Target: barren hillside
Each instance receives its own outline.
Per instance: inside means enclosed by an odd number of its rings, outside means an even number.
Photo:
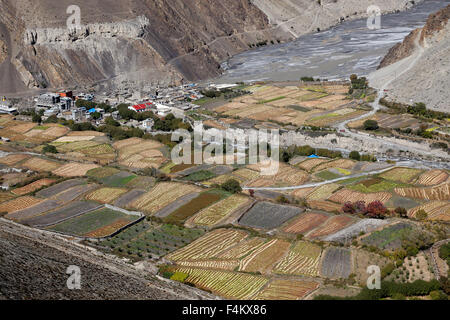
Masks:
[[[428,108],[449,113],[450,109],[448,103],[450,98],[448,87],[450,80],[450,25],[449,21],[450,13],[450,5],[435,13],[430,15],[425,26],[412,32],[402,43],[395,46],[391,49],[382,62],[379,70],[370,76],[371,84],[377,87],[381,87],[384,81],[390,77],[396,78],[389,87],[388,95],[390,99],[405,103],[418,102],[424,102]],[[406,67],[411,68],[399,76],[400,72]]]
[[[72,33],[65,24],[68,18],[67,8],[74,3],[68,0],[0,0],[0,72],[0,92],[20,92],[28,88],[44,87],[85,86],[98,82],[111,83],[118,87],[125,80],[143,83],[179,82],[183,80],[196,80],[216,76],[221,72],[220,63],[233,55],[246,50],[251,46],[262,42],[273,43],[289,41],[302,34],[330,27],[344,20],[366,16],[367,7],[371,4],[369,0],[342,0],[330,1],[302,0],[253,1],[243,0],[224,1],[214,0],[83,0],[76,2],[81,10],[81,28]],[[409,0],[384,1],[377,3],[384,13],[409,8],[413,2]]]
[[[213,296],[193,288],[171,282],[166,282],[158,279],[149,272],[139,271],[133,267],[116,259],[108,257],[71,243],[58,236],[25,227],[0,218],[0,299],[28,300],[32,299],[104,299],[108,300],[123,299],[179,300],[184,299],[214,299]],[[66,284],[70,275],[66,274],[67,268],[72,265],[78,266],[81,271],[81,290],[68,290]]]

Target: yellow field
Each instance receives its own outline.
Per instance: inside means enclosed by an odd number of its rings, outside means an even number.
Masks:
[[[227,260],[240,259],[247,255],[251,252],[257,249],[266,242],[264,238],[255,237],[247,240],[243,241],[236,246],[232,248],[217,256],[218,258]]]
[[[320,186],[314,189],[306,198],[308,200],[314,201],[319,200],[323,200],[327,199],[337,190],[342,187],[340,185],[331,183],[326,185]]]
[[[432,220],[450,221],[450,203],[447,201],[431,201],[424,204],[408,211],[408,216],[415,218],[418,211],[423,210],[426,212],[428,216],[427,219]]]
[[[129,139],[120,141],[113,144],[113,147],[118,150],[118,158],[119,164],[132,168],[141,169],[153,167],[158,168],[167,160],[159,149],[165,146],[156,141],[137,138],[131,138]]]
[[[200,192],[202,190],[195,186],[191,185],[176,183],[164,182],[157,185],[151,190],[142,196],[135,200],[130,204],[131,207],[145,212],[148,214],[153,214],[168,205],[182,196],[196,192]]]
[[[42,202],[43,200],[28,196],[22,196],[24,197],[17,198],[7,202],[0,204],[0,212],[5,212],[10,213],[28,208],[29,207],[36,205]]]
[[[122,195],[128,191],[127,189],[119,188],[100,188],[86,195],[86,199],[89,200],[96,201],[101,203],[110,204]]]
[[[52,171],[53,174],[58,175],[64,177],[74,177],[85,176],[88,171],[99,167],[98,165],[92,164],[70,163],[69,163],[57,169]]]
[[[212,259],[231,248],[245,239],[248,235],[247,233],[241,230],[225,229],[218,229],[208,233],[190,244],[166,256],[166,259],[174,261],[188,261],[207,260]]]
[[[0,163],[5,165],[12,166],[26,159],[30,158],[30,155],[22,154],[11,154],[4,157],[0,158]]]
[[[43,159],[38,157],[34,157],[22,163],[22,167],[24,167],[34,171],[41,172],[50,172],[55,170],[62,166],[63,165],[59,163],[54,161]]]
[[[194,283],[197,287],[209,290],[214,293],[227,299],[248,300],[264,287],[264,286],[269,280],[265,277],[233,272],[199,269],[184,267],[175,267],[173,271],[184,273],[189,275],[185,282]]]
[[[318,288],[319,287],[319,283],[311,281],[284,280],[282,279],[273,279],[269,284],[269,285],[256,295],[257,296],[252,299],[257,300],[299,300]]]
[[[239,270],[247,272],[259,272],[263,273],[270,272],[274,264],[280,260],[290,247],[290,243],[283,240],[275,239],[270,241],[259,247],[259,248],[243,259],[240,262]]]
[[[219,223],[240,208],[251,202],[250,198],[240,195],[233,195],[221,201],[220,201],[205,209],[198,213],[192,220],[194,224],[198,225],[211,227]]]
[[[311,243],[300,241],[291,249],[286,257],[275,266],[274,272],[282,274],[300,275],[313,276],[319,276],[319,267],[320,259],[322,252],[320,247]]]

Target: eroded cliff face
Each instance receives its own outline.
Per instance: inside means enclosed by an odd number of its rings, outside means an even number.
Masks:
[[[0,38],[4,44],[0,49],[0,91],[15,92],[28,88],[89,86],[95,83],[103,83],[116,87],[125,81],[148,84],[177,83],[215,77],[221,73],[220,62],[261,42],[273,43],[289,41],[302,34],[329,27],[344,19],[365,16],[369,0],[350,0],[325,1],[307,0],[235,0],[231,1],[207,0],[81,0],[76,2],[81,10],[81,28],[75,31],[67,28],[66,23],[69,16],[66,9],[73,4],[71,0],[0,0],[0,33],[5,39]],[[381,8],[383,12],[406,9],[412,2],[407,0],[381,0]],[[4,85],[6,81],[12,81],[13,85]]]
[[[392,48],[384,59],[380,69],[372,75],[373,80],[381,77],[382,80],[396,75],[389,87],[388,99],[408,104],[416,102],[422,102],[426,104],[427,108],[439,111],[450,112],[450,94],[448,88],[450,81],[450,25],[449,21],[450,13],[450,4],[436,13],[430,15],[424,27],[414,31],[407,37],[403,43]]]

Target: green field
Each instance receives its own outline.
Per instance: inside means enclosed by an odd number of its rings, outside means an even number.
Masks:
[[[346,187],[353,190],[365,193],[384,192],[382,191],[388,192],[398,187],[409,187],[409,185],[392,181],[388,181],[380,178],[371,178],[373,179],[368,179]]]
[[[84,236],[89,233],[96,230],[114,223],[120,220],[126,220],[130,222],[137,220],[137,216],[126,215],[126,214],[106,208],[96,210],[68,220],[52,227],[49,229],[51,230],[63,233],[68,234],[79,236]]]
[[[200,182],[208,180],[213,178],[217,176],[213,173],[207,170],[202,170],[197,172],[196,172],[189,175],[183,178],[183,180],[187,181],[196,182]]]
[[[327,170],[325,171],[320,172],[316,174],[315,175],[315,176],[320,178],[324,180],[331,180],[336,179],[341,177],[340,175]]]
[[[137,175],[130,174],[122,172],[115,175],[103,179],[103,183],[109,186],[114,187],[124,187],[136,178],[137,178]]]
[[[160,225],[152,222],[143,221],[131,227],[110,239],[102,242],[101,244],[104,249],[111,250],[120,256],[130,258],[135,261],[155,256],[163,256],[180,248],[185,246],[203,235],[205,231],[198,229],[189,229],[167,224]]]
[[[198,212],[223,199],[230,195],[224,191],[218,190],[211,190],[201,194],[196,198],[192,200],[188,203],[182,206],[170,214],[164,221],[168,223],[182,223],[192,216]]]
[[[91,170],[87,172],[87,176],[90,177],[98,179],[101,179],[109,177],[116,174],[120,172],[118,169],[109,167],[99,167],[101,168],[96,168]]]

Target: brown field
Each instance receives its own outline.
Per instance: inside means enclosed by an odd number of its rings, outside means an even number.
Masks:
[[[347,169],[351,169],[355,166],[355,162],[353,160],[345,159],[339,159],[330,162],[324,163],[314,168],[313,172],[318,172],[327,169],[336,168]]]
[[[237,260],[200,260],[196,261],[177,261],[177,266],[190,267],[195,268],[216,269],[231,271],[232,271],[237,267],[239,266],[239,261]]]
[[[291,223],[283,229],[284,232],[297,234],[301,234],[309,232],[323,223],[330,217],[326,215],[319,213],[307,213],[302,215],[297,218]]]
[[[303,199],[307,197],[315,188],[316,187],[311,187],[307,188],[297,189],[290,193],[292,196]]]
[[[274,272],[278,274],[293,275],[300,275],[311,276],[315,277],[319,276],[319,268],[320,260],[322,255],[322,251],[321,247],[312,243],[307,242],[303,241],[299,241],[294,245],[290,248],[289,253],[274,267]]]
[[[304,171],[299,169],[283,163],[279,163],[279,168],[276,174],[274,175],[261,176],[260,178],[253,181],[247,186],[252,187],[265,187],[279,185],[285,185],[290,186],[295,185],[299,185],[303,184],[309,180],[309,175]],[[247,166],[251,169],[260,171],[262,167],[266,166],[260,163],[259,164]]]
[[[438,186],[425,188],[396,188],[395,191],[398,194],[402,196],[414,199],[429,200],[450,200],[450,183],[445,183]]]
[[[6,192],[0,192],[0,203],[2,203],[11,199],[14,197],[13,194]]]
[[[53,179],[41,179],[37,181],[36,181],[25,186],[20,188],[18,188],[12,191],[12,193],[20,196],[23,195],[33,192],[40,189],[45,186],[49,186],[57,181]]]
[[[421,122],[409,114],[404,114],[398,115],[394,114],[390,114],[378,112],[376,115],[370,118],[368,118],[372,120],[376,120],[382,129],[383,128],[393,129],[400,128],[410,128],[413,130],[419,129]],[[352,122],[349,125],[350,128],[358,128],[363,126],[364,121],[368,120],[368,119],[365,119]]]
[[[91,170],[99,167],[98,165],[92,164],[70,163],[69,163],[57,169],[52,171],[53,174],[64,177],[74,177],[85,176],[89,170]]]
[[[96,201],[102,203],[111,204],[122,195],[126,193],[128,191],[127,189],[119,188],[100,188],[86,195],[86,199],[89,200]]]
[[[386,192],[370,193],[362,193],[346,189],[342,189],[329,197],[328,200],[338,203],[343,204],[347,202],[352,202],[363,201],[367,204],[376,201],[380,201],[384,203],[384,204],[392,198],[391,194]]]
[[[300,300],[319,287],[319,283],[311,281],[305,281],[274,279],[261,291],[252,299],[259,300]]]
[[[156,141],[137,138],[131,138],[120,141],[113,144],[113,147],[118,150],[118,158],[119,164],[132,168],[141,169],[153,167],[158,168],[167,160],[159,149],[165,146]]]
[[[71,137],[84,136],[105,136],[106,134],[101,132],[95,131],[73,131],[66,135]]]
[[[241,230],[227,229],[218,229],[210,232],[188,245],[166,256],[166,259],[174,261],[186,261],[209,260],[227,251],[249,236],[247,233]]]
[[[240,259],[244,257],[264,244],[266,240],[263,238],[256,237],[246,240],[242,241],[236,246],[230,249],[225,251],[221,254],[217,256],[217,258],[227,260],[236,260]]]
[[[211,227],[218,224],[236,211],[243,207],[247,206],[251,203],[251,199],[245,196],[239,195],[233,195],[225,199],[216,203],[201,211],[193,217],[192,222],[197,225]]]
[[[312,209],[321,210],[329,212],[337,212],[341,213],[342,211],[342,206],[341,204],[337,204],[329,201],[324,200],[321,200],[317,201],[307,201],[307,203]]]
[[[310,171],[315,167],[321,164],[330,161],[327,159],[308,159],[298,164],[297,166],[302,169],[306,171]]]
[[[310,193],[308,195],[306,198],[307,200],[314,201],[325,200],[329,198],[334,192],[340,188],[341,188],[341,186],[337,184],[331,183],[332,184],[328,184],[317,187]]]
[[[428,217],[427,219],[432,220],[450,221],[450,203],[446,201],[430,201],[425,204],[409,210],[407,216],[415,218],[418,211],[423,209],[427,213]]]
[[[62,166],[63,165],[59,163],[54,161],[44,159],[37,157],[33,157],[22,164],[22,166],[28,169],[39,172],[50,172]]]
[[[233,117],[248,118],[260,121],[265,121],[272,120],[286,124],[302,125],[313,116],[326,110],[333,111],[349,103],[345,96],[338,93],[329,94],[324,91],[325,87],[312,88],[308,87],[304,88],[295,87],[295,86],[281,88],[273,86],[268,86],[263,89],[257,90],[250,96],[238,97],[231,102],[222,106],[215,108],[216,112],[225,114]],[[300,106],[309,108],[312,110],[300,110]],[[339,93],[341,89],[334,91]],[[334,90],[330,86],[330,90]]]
[[[339,216],[335,216],[329,219],[326,223],[315,230],[306,237],[311,238],[309,239],[321,237],[335,233],[340,230],[343,229],[351,224],[356,221],[354,219],[347,216],[341,216],[343,215]]]
[[[171,203],[175,201],[181,197],[191,193],[201,192],[200,188],[192,185],[188,185],[177,183],[172,183],[164,182],[157,185],[151,190],[142,196],[135,200],[129,205],[132,207],[144,211],[149,214],[153,214],[157,212]]]
[[[10,213],[28,208],[38,204],[42,202],[43,200],[28,196],[22,196],[24,197],[17,198],[13,200],[0,204],[0,212],[5,212]]]
[[[69,135],[62,137],[54,141],[54,143],[66,143],[83,142],[88,142],[96,138],[96,136],[72,136]]]
[[[124,219],[120,219],[108,225],[102,227],[98,229],[92,231],[84,235],[85,237],[94,238],[101,238],[106,237],[112,234],[118,230],[130,224],[130,220]]]
[[[23,134],[29,131],[35,127],[37,126],[37,124],[28,122],[20,123],[18,120],[15,125],[9,128],[10,130],[19,134]]]
[[[419,177],[415,183],[416,184],[427,186],[433,186],[438,185],[444,182],[448,179],[449,175],[448,173],[442,170],[431,170],[426,172],[419,176]]]
[[[11,154],[4,157],[0,158],[0,163],[5,165],[12,166],[22,161],[31,157],[30,155],[22,154]]]
[[[291,244],[283,240],[275,239],[268,242],[254,251],[249,255],[240,261],[239,270],[247,272],[257,272],[266,273],[270,271],[276,262],[277,262],[285,255],[289,248]]]

